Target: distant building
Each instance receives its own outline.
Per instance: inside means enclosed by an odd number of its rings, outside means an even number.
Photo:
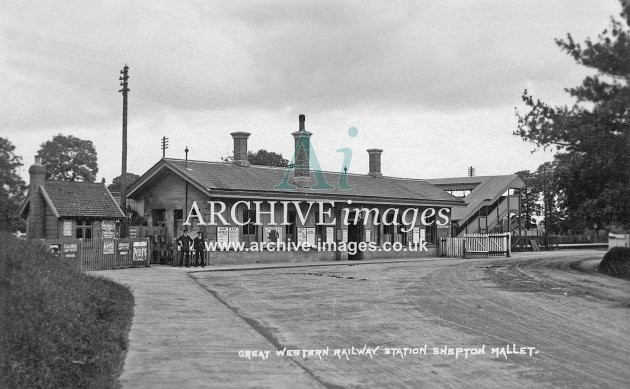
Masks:
[[[125,215],[103,183],[70,182],[45,180],[45,168],[41,163],[40,157],[35,157],[35,163],[29,169],[30,179],[28,195],[19,215],[27,221],[27,237],[31,239],[50,238],[48,239],[69,238],[89,239],[96,238],[113,238],[118,237],[118,225]]]

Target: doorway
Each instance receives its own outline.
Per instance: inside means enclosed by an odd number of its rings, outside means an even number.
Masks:
[[[363,218],[356,220],[356,224],[348,224],[348,243],[349,247],[352,247],[355,252],[354,254],[348,249],[348,260],[360,260],[363,258],[362,253],[358,248],[359,243],[362,241],[363,233]],[[355,220],[354,213],[351,214],[349,220]]]

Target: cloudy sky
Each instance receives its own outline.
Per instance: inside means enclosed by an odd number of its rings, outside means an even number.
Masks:
[[[473,165],[479,175],[507,174],[524,169],[534,169],[552,155],[541,151],[531,154],[532,146],[511,134],[516,128],[515,107],[521,106],[520,97],[525,88],[546,102],[561,104],[571,103],[563,88],[576,85],[588,72],[556,47],[554,40],[571,32],[577,40],[597,36],[620,11],[617,0],[463,1],[203,1],[2,1],[0,55],[0,135],[12,141],[25,162],[24,175],[40,145],[60,132],[93,141],[98,152],[99,174],[109,181],[120,173],[122,98],[117,74],[126,63],[130,66],[129,95],[129,170],[140,175],[161,158],[160,140],[163,135],[171,138],[167,157],[183,158],[186,145],[190,149],[189,158],[216,161],[232,152],[231,131],[250,131],[249,149],[278,151],[290,159],[299,114],[306,114],[307,129],[313,133],[313,147],[324,170],[340,170],[343,158],[338,149],[346,146],[353,150],[350,172],[367,173],[367,148],[383,148],[383,174],[392,176],[428,178],[466,175],[466,166]],[[359,136],[350,138],[347,128],[356,126]]]

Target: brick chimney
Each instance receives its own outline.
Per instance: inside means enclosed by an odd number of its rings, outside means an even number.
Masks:
[[[30,239],[40,239],[45,237],[45,226],[44,203],[45,202],[39,188],[45,184],[45,177],[46,169],[41,163],[41,157],[37,156],[35,158],[35,162],[29,169],[30,180],[29,187],[29,211],[27,221],[27,237]]]
[[[234,141],[234,156],[233,163],[239,166],[245,167],[249,167],[248,154],[247,141],[251,133],[245,132],[232,132],[231,135]]]
[[[293,181],[295,185],[302,187],[310,187],[310,138],[312,133],[305,130],[305,115],[301,114],[299,117],[299,130],[292,133],[295,141],[295,150],[294,173]]]
[[[369,155],[369,170],[368,175],[375,177],[382,177],[381,166],[381,153],[384,151],[381,149],[368,149],[367,151]]]

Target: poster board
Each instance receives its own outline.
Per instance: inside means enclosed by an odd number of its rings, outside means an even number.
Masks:
[[[124,256],[128,255],[129,249],[130,244],[127,242],[122,242],[118,244],[119,255]]]
[[[78,244],[76,243],[63,243],[63,251],[64,257],[69,258],[75,258],[78,251]]]
[[[228,230],[228,236],[229,242],[239,242],[239,227],[229,227]]]
[[[116,236],[116,225],[115,221],[111,220],[103,220],[101,223],[101,230],[102,238],[111,239],[115,238]]]
[[[229,241],[228,231],[228,227],[217,227],[217,242],[227,244]]]
[[[63,220],[62,231],[63,236],[65,237],[69,237],[73,236],[72,231],[72,220]]]
[[[297,240],[298,244],[303,244],[307,242],[307,233],[306,228],[301,227],[297,229]]]
[[[307,227],[309,228],[306,228],[307,242],[309,245],[314,247],[316,244],[315,235],[316,237],[316,229],[311,227]]]
[[[334,227],[328,226],[330,227],[326,227],[326,241],[329,242],[333,242],[335,241],[334,232]]]
[[[281,242],[283,241],[282,232],[282,227],[264,227],[264,233],[263,238],[266,243],[274,243]]]
[[[420,228],[418,227],[414,227],[412,231],[413,231],[412,236],[412,243],[416,244],[420,243]]]
[[[113,241],[107,241],[103,242],[103,254],[105,255],[110,254],[114,254],[115,252],[115,241],[111,240]]]
[[[148,256],[148,251],[147,242],[145,241],[142,241],[138,242],[133,242],[133,253],[132,260],[135,261],[146,261]]]
[[[139,236],[139,227],[137,226],[129,226],[128,231],[128,237],[133,239],[137,239]]]

